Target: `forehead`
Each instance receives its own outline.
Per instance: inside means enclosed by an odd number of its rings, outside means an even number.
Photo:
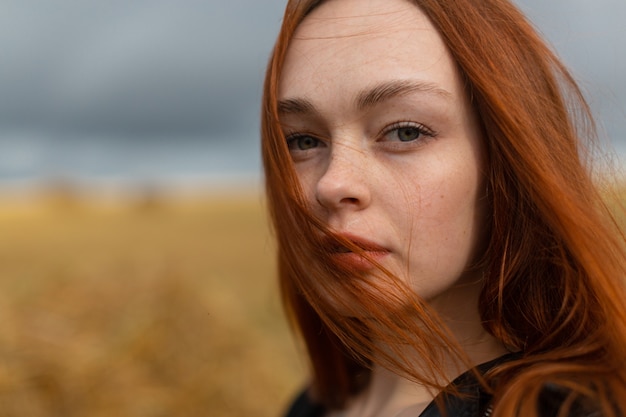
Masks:
[[[330,0],[323,3],[311,12],[298,27],[289,46],[281,79],[279,95],[283,97],[295,95],[312,95],[330,84],[336,93],[355,88],[366,83],[370,84],[390,78],[397,79],[412,79],[416,77],[452,90],[457,87],[458,76],[452,59],[441,37],[429,20],[417,6],[406,0]]]

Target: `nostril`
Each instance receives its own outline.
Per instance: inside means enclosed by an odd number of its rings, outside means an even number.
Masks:
[[[347,170],[335,161],[326,171],[322,177],[318,179],[315,186],[316,200],[322,206],[328,209],[338,209],[344,206],[354,208],[367,206],[370,200],[369,189],[368,185],[360,177],[363,173]]]

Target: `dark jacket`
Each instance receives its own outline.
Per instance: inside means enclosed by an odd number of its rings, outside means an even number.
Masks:
[[[438,398],[445,406],[447,417],[489,417],[492,411],[491,404],[492,397],[482,389],[472,372],[468,371],[454,380],[451,384],[456,386],[460,392],[467,395],[462,398],[441,393]],[[545,386],[539,398],[538,410],[541,417],[556,417],[560,407],[568,396],[566,391],[554,386]],[[327,410],[321,405],[314,403],[305,390],[298,395],[285,417],[323,417]],[[567,417],[600,417],[602,413],[586,409],[574,403]],[[519,355],[509,354],[478,366],[479,372],[483,374],[497,365],[513,359]],[[442,417],[442,414],[436,404],[437,400],[433,400],[418,417]]]

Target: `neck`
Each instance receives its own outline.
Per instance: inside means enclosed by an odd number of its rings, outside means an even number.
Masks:
[[[436,298],[428,301],[430,305],[436,312],[460,346],[463,352],[474,366],[480,364],[508,353],[503,344],[484,329],[478,308],[478,302],[482,285],[479,280],[466,280],[465,282],[458,284]],[[449,365],[446,372],[453,379],[467,369],[458,369],[458,366]],[[446,358],[452,364],[451,358]]]
[[[457,342],[472,365],[478,365],[503,355],[508,352],[500,342],[485,331],[481,324],[477,306],[478,294],[481,286],[476,283],[457,285],[435,299],[429,300],[430,306],[434,308]],[[418,415],[438,393],[429,387],[406,378],[380,366],[375,366],[372,371],[370,383],[367,389],[355,399],[349,407],[347,416],[400,417],[406,415]],[[449,384],[452,380],[467,370],[456,358],[446,350],[442,358],[444,362],[444,374],[442,380],[436,381],[443,386]],[[408,351],[407,356],[415,365],[414,370],[429,369],[427,362],[422,358],[411,357]]]

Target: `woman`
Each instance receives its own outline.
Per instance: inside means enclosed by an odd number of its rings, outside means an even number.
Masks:
[[[267,71],[264,95],[262,145],[268,199],[279,247],[279,274],[285,306],[307,349],[312,375],[310,387],[296,400],[288,416],[474,416],[623,415],[626,404],[626,314],[623,304],[625,266],[624,241],[590,179],[583,140],[594,137],[587,106],[571,77],[515,7],[504,0],[295,0],[288,3],[283,26]]]

